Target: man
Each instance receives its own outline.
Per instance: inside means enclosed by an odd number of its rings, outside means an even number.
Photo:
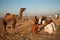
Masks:
[[[42,20],[42,22],[43,24],[41,26],[39,26],[38,31],[41,31],[43,28],[45,33],[46,32],[50,34],[54,33],[56,31],[56,27],[53,21],[48,18],[44,19],[44,21]],[[45,22],[44,22],[45,21]]]
[[[35,24],[38,24],[38,19],[36,15],[35,17],[35,22],[34,20]]]
[[[37,33],[38,29],[38,19],[36,15],[35,18],[35,24],[32,29],[33,34],[34,33]]]
[[[49,22],[44,28],[44,31],[50,34],[53,34],[56,30],[55,24],[54,24],[52,20],[50,20],[50,24]]]
[[[38,21],[39,26],[40,25],[44,24],[47,18],[45,16],[41,16]]]
[[[35,24],[32,29],[33,34],[34,33],[37,33],[38,31],[38,24]]]

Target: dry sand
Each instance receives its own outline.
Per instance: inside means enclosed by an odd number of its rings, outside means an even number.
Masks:
[[[34,24],[34,21],[32,20],[25,21],[21,21],[21,20],[16,23],[16,27],[14,31],[13,31],[12,27],[10,28],[6,27],[8,28],[6,28],[7,32],[4,31],[4,27],[1,19],[0,22],[0,40],[59,40],[60,38],[59,39],[60,35],[60,18],[56,19],[55,18],[51,18],[54,22],[56,25],[57,30],[56,33],[55,33],[51,35],[47,34],[48,33],[43,32],[43,30],[39,32],[36,34],[32,33],[31,30]],[[9,26],[11,26],[10,24]]]

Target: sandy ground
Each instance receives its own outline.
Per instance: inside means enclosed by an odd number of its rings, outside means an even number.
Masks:
[[[43,31],[43,30],[39,32],[36,34],[31,32],[31,30],[34,24],[33,20],[25,21],[19,21],[16,23],[16,27],[14,31],[13,30],[12,28],[7,28],[9,27],[6,28],[7,32],[4,31],[4,27],[1,19],[0,22],[0,40],[60,40],[60,17],[59,19],[51,18],[54,22],[56,25],[57,30],[54,34],[50,35],[44,32]],[[9,23],[8,26],[11,26]]]

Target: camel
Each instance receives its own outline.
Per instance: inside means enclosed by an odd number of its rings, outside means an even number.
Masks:
[[[3,21],[5,28],[5,32],[6,30],[7,25],[10,25],[8,24],[12,25],[12,28],[15,29],[16,19],[14,14],[7,13],[3,19]]]
[[[20,13],[19,11],[20,19],[22,19],[22,16],[23,12],[27,9],[25,8],[20,8]]]

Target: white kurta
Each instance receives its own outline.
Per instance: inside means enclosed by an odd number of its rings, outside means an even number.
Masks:
[[[52,21],[51,23],[46,26],[45,25],[44,31],[49,33],[50,34],[51,34],[56,30],[55,25]]]

